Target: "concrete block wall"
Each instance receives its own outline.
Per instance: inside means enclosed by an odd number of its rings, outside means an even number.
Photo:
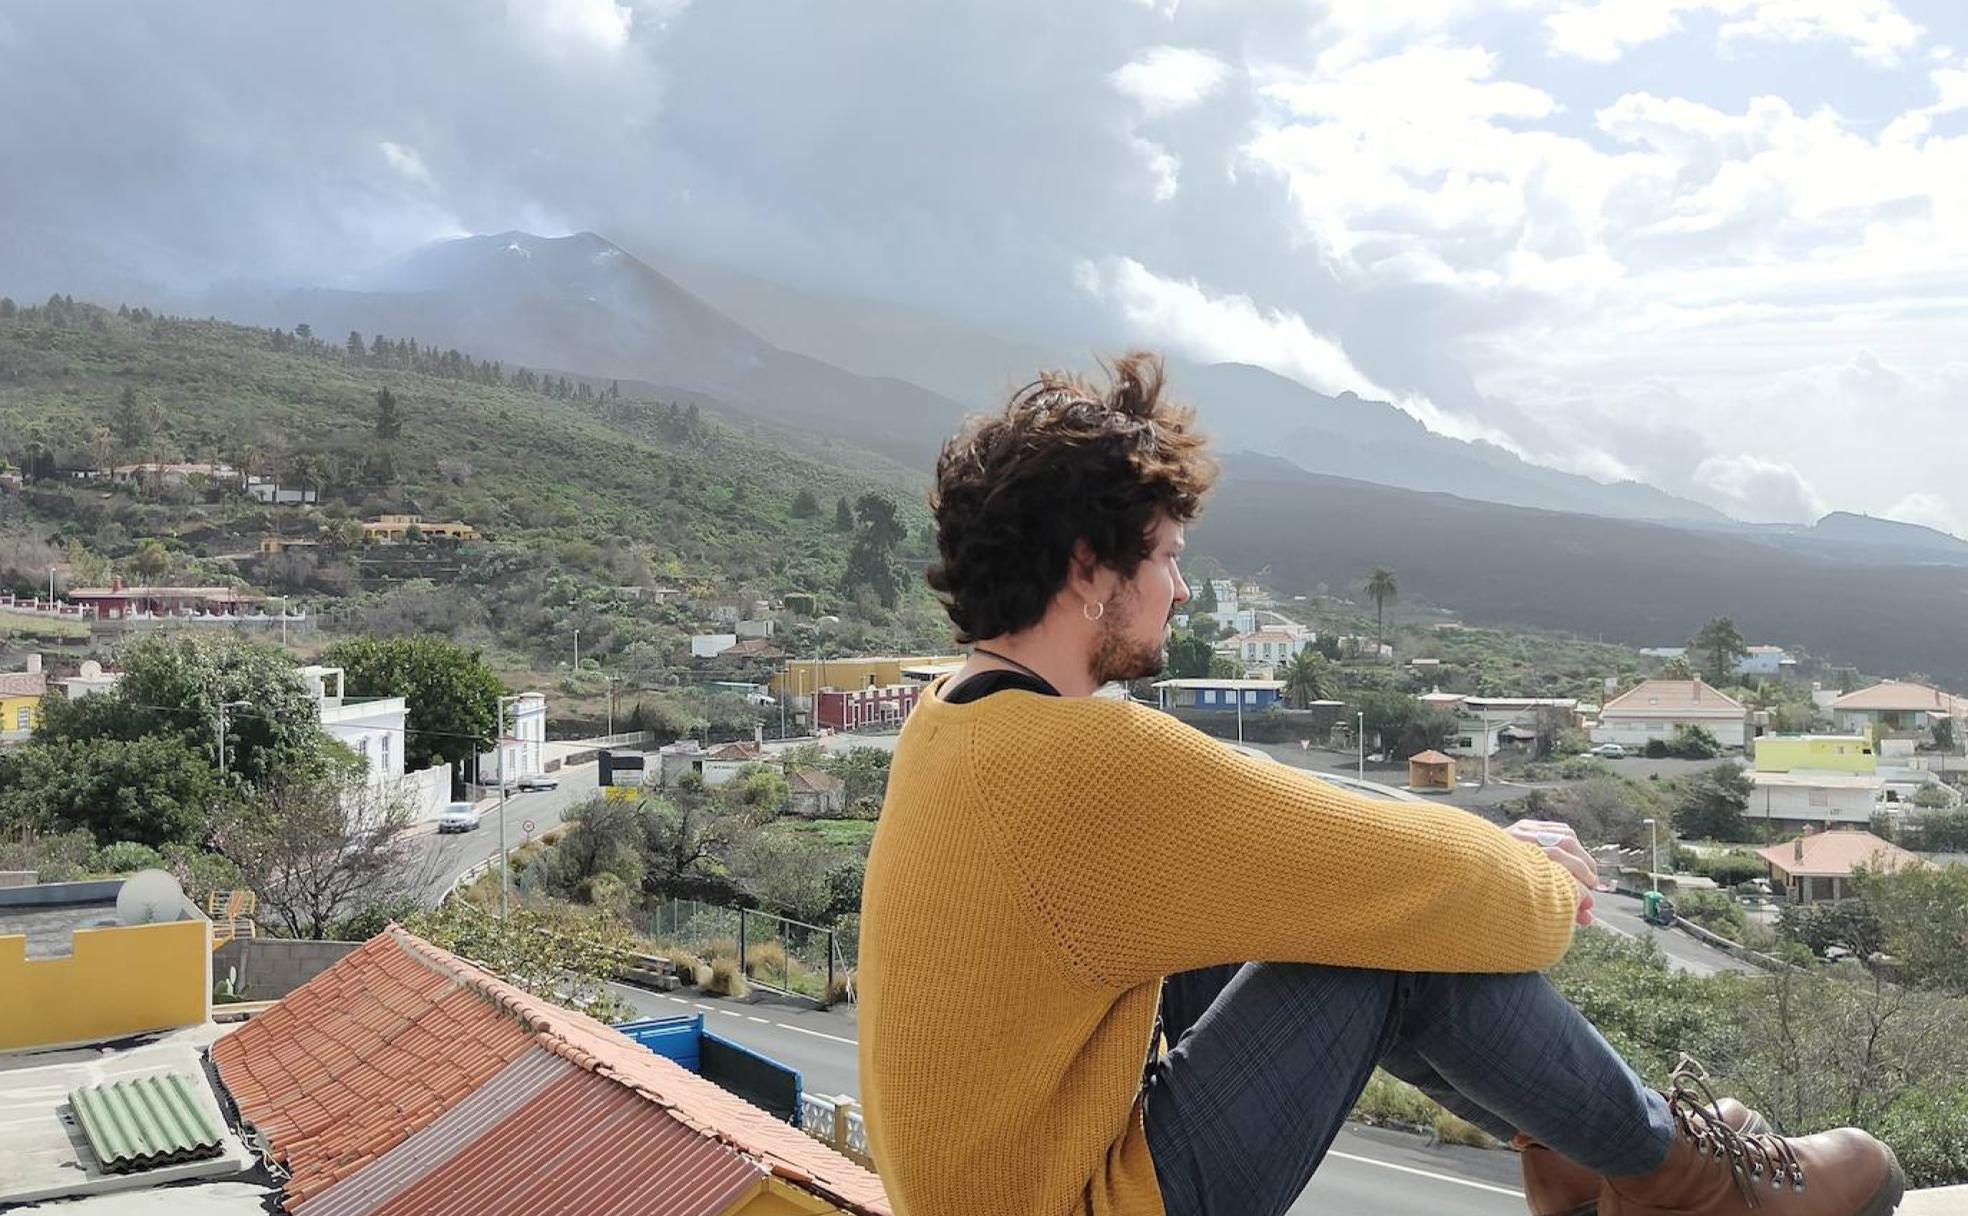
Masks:
[[[215,953],[213,959],[213,982],[222,982],[231,969],[237,969],[236,994],[250,1000],[274,1000],[283,997],[358,947],[362,943],[329,941],[305,941],[267,938],[249,939],[241,938],[224,944]]]

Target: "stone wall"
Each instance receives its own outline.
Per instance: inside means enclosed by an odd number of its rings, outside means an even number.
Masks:
[[[330,941],[307,941],[266,938],[240,938],[224,944],[214,953],[212,974],[215,982],[223,982],[229,972],[236,968],[235,994],[247,1000],[274,1000],[283,997],[358,947],[362,943]]]

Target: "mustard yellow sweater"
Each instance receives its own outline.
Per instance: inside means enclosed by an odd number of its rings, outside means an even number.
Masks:
[[[1125,703],[1004,691],[964,705],[940,701],[941,681],[921,701],[902,731],[866,873],[859,972],[859,1069],[871,1149],[898,1216],[1158,1214],[1163,1210],[1136,1098],[1162,976],[1208,965],[1261,959],[1408,970],[1509,972],[1542,969],[1569,945],[1576,898],[1572,878],[1537,849],[1456,808],[1364,800],[1283,765],[1250,759],[1156,711]]]

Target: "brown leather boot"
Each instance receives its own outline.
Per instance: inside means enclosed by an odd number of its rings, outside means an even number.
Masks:
[[[1520,1134],[1511,1142],[1519,1151],[1526,1199],[1533,1216],[1593,1216],[1597,1213],[1603,1176]],[[1729,1097],[1715,1103],[1715,1112],[1722,1122],[1745,1135],[1765,1134],[1770,1128],[1761,1114]]]
[[[1604,1178],[1597,1216],[1809,1216],[1888,1216],[1897,1208],[1905,1187],[1900,1167],[1889,1148],[1862,1130],[1846,1128],[1791,1139],[1770,1134],[1745,1135],[1716,1117],[1715,1103],[1698,1077],[1681,1072],[1668,1099],[1676,1127],[1666,1162],[1644,1175]]]

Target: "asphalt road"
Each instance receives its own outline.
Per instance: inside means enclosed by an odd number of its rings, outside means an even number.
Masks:
[[[1377,1216],[1521,1216],[1525,1212],[1514,1153],[1429,1145],[1422,1136],[1351,1125],[1342,1130],[1311,1183],[1290,1211],[1295,1216],[1373,1213]],[[617,984],[615,993],[644,1015],[704,1012],[706,1029],[799,1070],[805,1091],[831,1095],[858,1095],[856,1025],[852,1011],[816,1011],[773,1002],[736,1002],[698,994],[660,994]]]
[[[1601,926],[1627,937],[1653,940],[1660,948],[1672,968],[1700,975],[1709,975],[1724,971],[1754,973],[1756,968],[1683,932],[1658,928],[1642,920],[1640,898],[1612,893],[1596,893],[1595,898],[1594,917]]]
[[[498,854],[500,818],[496,805],[483,811],[479,826],[473,831],[438,834],[431,825],[416,828],[416,887],[428,898],[437,899],[469,868]],[[504,816],[508,849],[515,849],[560,822],[565,811],[593,797],[598,789],[596,764],[589,763],[563,769],[552,775],[560,781],[556,790],[524,793],[514,791],[508,798]],[[530,835],[524,828],[529,821],[533,826]]]

